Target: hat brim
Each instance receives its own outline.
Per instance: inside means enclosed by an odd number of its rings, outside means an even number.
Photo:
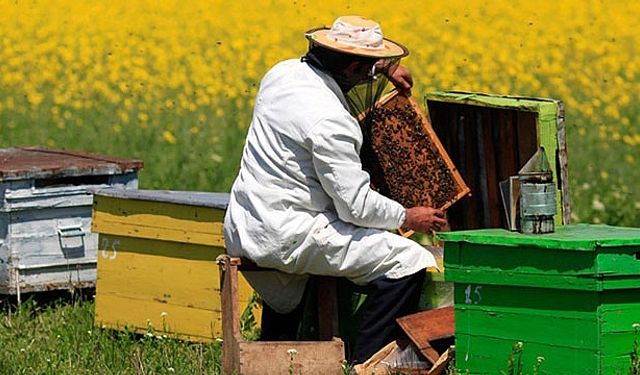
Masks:
[[[307,39],[316,44],[329,49],[348,54],[359,56],[378,58],[398,58],[407,56],[409,52],[407,48],[400,44],[385,38],[383,40],[383,47],[378,49],[370,48],[364,48],[353,46],[338,42],[328,36],[330,29],[325,27],[308,30],[305,35]]]

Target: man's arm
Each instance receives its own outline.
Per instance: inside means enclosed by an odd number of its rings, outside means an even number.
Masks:
[[[359,153],[362,137],[356,120],[345,114],[323,119],[309,132],[307,141],[311,151],[313,163],[318,179],[327,195],[331,197],[338,215],[341,220],[360,226],[384,229],[395,229],[401,226],[405,221],[405,209],[398,202],[386,197],[371,189],[369,176],[362,168]]]
[[[439,231],[445,228],[447,224],[443,211],[429,207],[414,207],[406,209],[406,218],[402,227],[419,232],[427,233],[433,231]]]
[[[408,96],[411,94],[411,89],[413,86],[413,79],[410,70],[407,68],[398,64],[390,64],[381,59],[376,65],[376,70],[384,74],[395,87],[401,93]]]

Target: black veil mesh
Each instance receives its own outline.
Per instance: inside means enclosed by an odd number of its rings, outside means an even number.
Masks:
[[[370,131],[370,126],[376,114],[375,107],[380,98],[385,94],[389,81],[388,76],[392,75],[399,64],[400,58],[380,60],[375,64],[374,69],[370,75],[368,80],[353,87],[345,96],[349,106],[350,113],[357,119],[361,126],[364,133]],[[388,72],[384,75],[382,71]]]

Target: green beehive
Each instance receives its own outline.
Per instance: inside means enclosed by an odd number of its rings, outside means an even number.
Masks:
[[[439,236],[445,241],[445,279],[454,283],[455,291],[456,347],[456,366],[462,373],[477,374],[497,374],[506,369],[513,345],[520,341],[523,345],[523,357],[525,373],[531,373],[538,357],[544,357],[539,373],[556,375],[597,374],[627,374],[631,363],[630,354],[633,350],[634,324],[640,323],[640,228],[628,228],[582,224],[558,227],[555,233],[542,235],[525,235],[500,229],[486,229],[443,233]]]

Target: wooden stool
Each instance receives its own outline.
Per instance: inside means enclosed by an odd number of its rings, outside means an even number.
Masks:
[[[274,271],[269,269],[261,268],[247,260],[221,254],[217,259],[220,268],[223,338],[223,351],[222,358],[224,374],[252,375],[273,374],[341,374],[344,358],[344,343],[337,336],[337,323],[336,278],[322,277],[318,283],[319,334],[322,341],[259,341],[253,342],[243,340],[240,333],[240,319],[238,299],[238,271],[240,266],[247,271]]]

